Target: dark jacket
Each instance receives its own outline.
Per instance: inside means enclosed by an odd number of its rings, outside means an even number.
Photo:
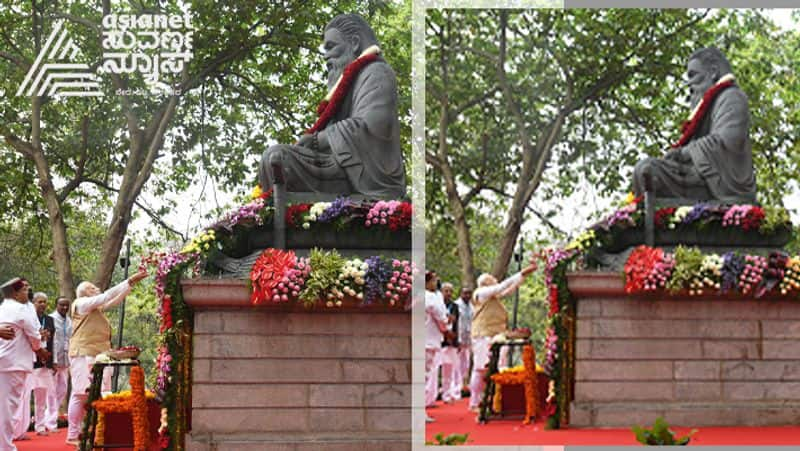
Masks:
[[[45,328],[50,332],[50,336],[46,343],[46,348],[51,354],[49,358],[46,363],[46,368],[53,368],[53,358],[52,354],[54,349],[55,326],[53,318],[46,314],[42,316],[37,316],[41,327]],[[40,368],[44,366],[38,359],[34,363],[34,368]]]

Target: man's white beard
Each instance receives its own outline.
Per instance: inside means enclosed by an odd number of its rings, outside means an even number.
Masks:
[[[328,70],[327,83],[328,90],[333,89],[344,70],[354,59],[346,56],[341,57],[332,61],[332,67]]]

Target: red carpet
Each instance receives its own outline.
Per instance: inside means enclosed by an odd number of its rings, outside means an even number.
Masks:
[[[437,402],[437,407],[426,409],[427,413],[437,421],[426,424],[426,440],[433,441],[435,435],[441,433],[445,436],[454,433],[460,434],[469,433],[468,445],[638,445],[630,429],[581,429],[545,430],[542,421],[524,427],[521,416],[508,420],[502,419],[492,420],[482,425],[475,423],[476,415],[467,411],[467,400],[461,400],[452,405],[447,405]],[[697,427],[698,431],[691,440],[691,445],[800,445],[800,425],[789,427]],[[692,428],[672,428],[679,437],[687,434]]]
[[[65,445],[66,435],[66,428],[60,428],[58,432],[45,436],[39,436],[34,432],[28,432],[28,436],[32,439],[24,441],[18,441],[14,442],[19,451],[73,451],[77,448],[74,446]]]

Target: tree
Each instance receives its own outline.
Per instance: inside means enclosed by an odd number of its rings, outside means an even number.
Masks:
[[[21,97],[13,96],[56,20],[66,20],[66,28],[93,68],[101,63],[100,17],[112,11],[109,0],[103,0],[101,8],[76,2],[31,4],[18,1],[0,9],[0,84],[0,132],[9,151],[2,154],[6,164],[0,171],[5,182],[0,198],[7,214],[20,217],[43,206],[52,236],[53,254],[60,293],[72,297],[75,282],[69,236],[71,208],[88,201],[111,202],[111,214],[98,253],[100,259],[92,277],[99,286],[108,286],[135,206],[150,215],[157,224],[170,228],[159,219],[169,205],[153,210],[137,200],[146,188],[154,195],[185,190],[192,176],[201,169],[230,189],[254,184],[256,171],[252,164],[270,141],[292,142],[311,121],[317,101],[324,95],[318,46],[325,23],[340,11],[356,12],[377,19],[384,27],[378,31],[397,44],[386,56],[400,68],[409,68],[410,40],[397,39],[407,33],[408,25],[390,19],[395,11],[406,12],[410,8],[377,1],[300,2],[292,1],[235,4],[195,3],[188,12],[194,24],[194,58],[182,73],[172,79],[162,74],[162,80],[177,88],[174,95],[156,96],[126,94],[145,86],[142,77],[110,75],[111,83],[103,83],[104,97],[56,99],[48,96]],[[184,2],[169,1],[147,8],[142,2],[114,6],[113,13],[183,14]],[[408,106],[409,72],[397,72],[407,97],[400,99]]]
[[[777,83],[794,81],[788,74],[797,63],[789,57],[797,46],[786,45],[784,52],[766,52],[783,38],[797,43],[797,33],[778,33],[760,13],[751,11],[667,10],[432,10],[427,21],[427,141],[426,152],[429,212],[434,212],[433,220],[452,221],[458,240],[462,283],[474,285],[473,246],[470,233],[469,211],[495,206],[506,211],[503,232],[491,272],[500,278],[506,272],[527,208],[545,220],[549,213],[538,208],[546,197],[571,194],[578,179],[584,178],[607,193],[628,185],[633,164],[645,155],[660,155],[679,137],[679,125],[686,115],[685,92],[680,78],[691,51],[707,45],[718,45],[742,66],[755,51],[766,62],[759,71],[764,78],[778,66],[785,66]],[[788,152],[797,142],[785,132],[798,124],[786,107],[774,112],[781,125],[755,124],[755,153],[769,145],[762,139],[767,135]],[[741,84],[765,97],[757,97],[764,108],[796,98],[796,94],[765,89],[746,78]],[[765,162],[757,158],[758,170],[764,181]]]

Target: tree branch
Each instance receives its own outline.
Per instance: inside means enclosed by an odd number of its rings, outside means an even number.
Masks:
[[[144,211],[153,221],[155,223],[170,232],[180,237],[182,241],[186,241],[187,237],[182,233],[169,225],[156,213],[138,200],[134,200],[134,204]],[[91,178],[83,178],[85,182],[93,184],[103,189],[114,192],[119,193],[119,189],[113,187],[102,181]]]
[[[27,61],[21,58],[11,54],[7,52],[0,51],[0,58],[6,59],[14,64],[24,71],[27,71],[31,65]]]
[[[58,194],[59,203],[63,203],[70,193],[79,186],[82,181],[86,163],[88,158],[88,124],[89,120],[88,116],[84,116],[81,126],[81,154],[75,170],[75,175],[68,183]]]
[[[529,205],[526,205],[525,208],[536,216],[552,231],[563,236],[568,235],[561,229],[553,223],[543,214]],[[491,186],[486,186],[483,188],[508,199],[513,199],[514,196],[498,188]]]

